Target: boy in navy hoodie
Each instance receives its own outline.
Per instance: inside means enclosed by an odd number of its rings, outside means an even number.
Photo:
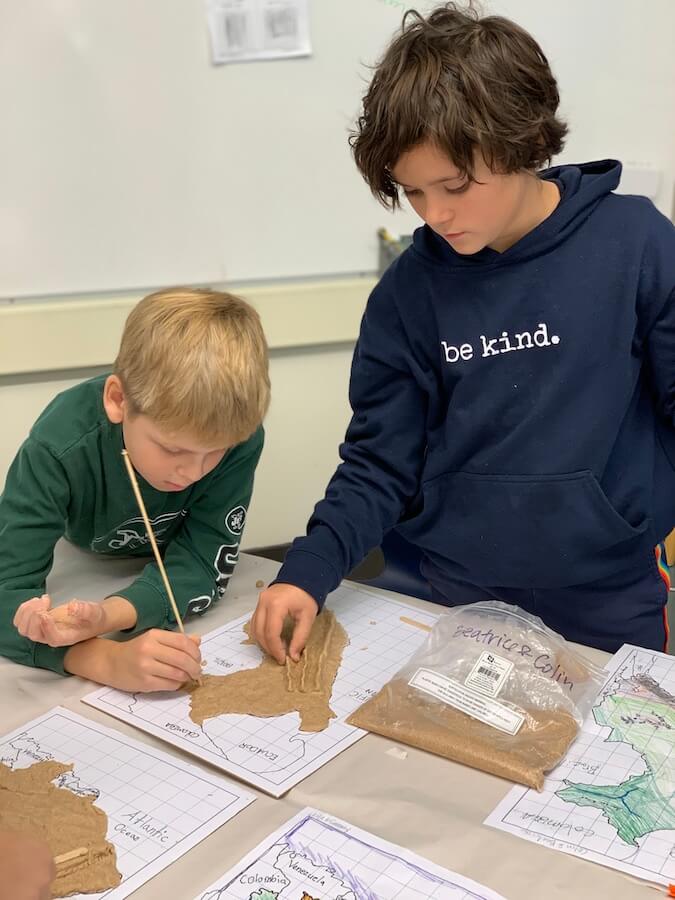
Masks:
[[[612,160],[540,170],[562,148],[566,127],[557,116],[559,92],[544,54],[533,38],[512,22],[499,17],[481,18],[448,2],[425,18],[411,11],[374,73],[352,141],[356,162],[371,191],[386,205],[397,207],[401,191],[424,221],[411,246],[389,268],[369,298],[353,360],[349,397],[354,412],[341,452],[342,461],[309,523],[307,536],[296,539],[274,584],[261,593],[253,623],[254,636],[282,663],[286,652],[279,635],[286,614],[297,623],[288,652],[297,659],[324,598],[392,527],[423,550],[422,570],[438,603],[453,605],[494,598],[528,609],[568,639],[615,652],[625,641],[660,650],[665,646],[667,585],[654,549],[675,524],[675,228],[646,198],[614,195],[622,167]]]

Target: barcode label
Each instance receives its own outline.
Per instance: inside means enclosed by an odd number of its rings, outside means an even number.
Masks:
[[[515,735],[524,722],[524,716],[497,701],[482,695],[476,691],[436,671],[425,668],[419,668],[408,682],[409,685],[446,703],[474,718],[503,732]]]
[[[484,667],[480,666],[477,671],[482,674],[489,678],[496,680],[500,678],[500,673]]]
[[[489,652],[483,652],[478,659],[463,684],[491,697],[497,697],[513,668],[513,662]]]

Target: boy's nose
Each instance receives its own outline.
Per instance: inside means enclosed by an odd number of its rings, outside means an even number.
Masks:
[[[454,219],[454,213],[448,208],[447,203],[442,202],[438,202],[434,204],[429,203],[427,206],[425,220],[432,229],[440,233],[448,233],[452,231],[452,223]]]
[[[192,483],[196,482],[203,476],[205,468],[204,459],[196,459],[192,461],[184,463],[179,467],[178,471],[183,479]]]

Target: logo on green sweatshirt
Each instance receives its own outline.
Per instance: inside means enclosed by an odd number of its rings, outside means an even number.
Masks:
[[[225,524],[230,533],[237,536],[240,535],[244,527],[246,516],[246,507],[239,505],[229,511],[225,518]]]
[[[127,520],[119,525],[106,535],[95,538],[91,545],[92,550],[99,552],[119,551],[123,549],[129,551],[144,547],[150,543],[142,517],[138,516]],[[187,509],[173,512],[165,513],[149,520],[158,544],[166,542],[171,533],[175,532],[175,524],[187,515]]]

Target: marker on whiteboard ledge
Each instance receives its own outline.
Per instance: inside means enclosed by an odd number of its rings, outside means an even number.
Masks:
[[[382,240],[396,248],[396,250],[400,252],[401,248],[400,241],[393,236],[385,227],[380,227],[377,232],[378,235]]]
[[[675,898],[675,884],[670,884],[668,887],[668,897],[672,897]]]

